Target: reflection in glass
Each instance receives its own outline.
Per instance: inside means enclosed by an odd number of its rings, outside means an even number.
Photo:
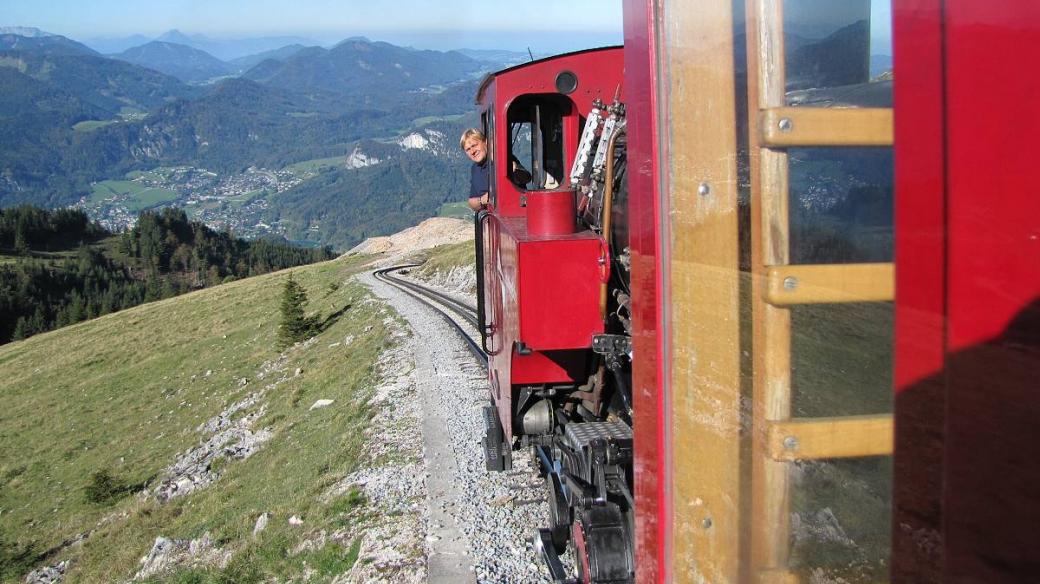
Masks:
[[[889,262],[893,257],[893,177],[892,148],[806,148],[789,150],[790,232],[790,264]]]
[[[836,107],[891,107],[892,95],[890,1],[848,0],[837,2],[830,0],[788,0],[784,5],[784,33],[787,104],[793,106]]]
[[[792,418],[810,418],[891,413],[893,409],[892,380],[892,353],[893,307],[892,303],[852,303],[794,306],[791,312],[791,358]]]
[[[887,581],[890,550],[890,518],[892,467],[892,457],[865,458],[805,461],[794,464],[790,472],[792,493],[791,506],[791,564],[803,583],[839,583],[854,584]]]

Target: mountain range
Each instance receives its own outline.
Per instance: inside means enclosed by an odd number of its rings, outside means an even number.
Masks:
[[[478,61],[459,52],[421,51],[355,37],[329,48],[289,45],[227,63],[186,45],[156,40],[107,58],[76,41],[44,33],[23,36],[7,30],[0,39],[0,185],[0,207],[23,203],[51,206],[88,203],[101,192],[96,184],[159,168],[189,167],[231,178],[252,168],[274,170],[310,160],[340,160],[286,194],[254,192],[249,196],[263,204],[258,225],[282,221],[275,234],[343,248],[379,231],[378,217],[386,215],[391,204],[411,222],[434,213],[463,190],[465,177],[454,168],[466,166],[446,136],[457,135],[467,121],[479,76],[503,64],[487,58]],[[336,225],[335,234],[315,228],[305,196],[322,202],[329,210],[320,214],[325,225]],[[364,227],[350,223],[363,218]]]
[[[233,69],[229,64],[214,57],[206,52],[186,45],[160,41],[152,41],[142,45],[128,49],[111,57],[161,72],[187,82],[202,82],[232,73]]]

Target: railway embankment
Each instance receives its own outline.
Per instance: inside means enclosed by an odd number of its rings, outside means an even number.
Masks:
[[[405,490],[369,495],[359,487],[336,490],[351,478],[385,465],[422,480],[423,473],[402,465],[422,462],[406,451],[384,452],[372,444],[382,441],[377,428],[400,425],[403,408],[384,406],[385,361],[407,334],[400,319],[355,278],[368,259],[349,257],[292,270],[309,297],[307,310],[318,315],[322,330],[311,340],[280,351],[277,341],[278,309],[286,272],[251,278],[123,311],[0,347],[0,575],[3,584],[29,581],[174,583],[187,582],[345,581],[355,565],[375,566],[392,582],[401,574],[424,575],[424,493]],[[401,556],[368,555],[369,546],[386,532],[411,533],[412,545],[393,545]]]
[[[388,261],[406,255],[429,261],[411,274],[462,298],[473,293],[472,226],[463,220],[437,220],[389,238],[392,250],[376,254],[354,254],[292,271],[310,298],[307,308],[322,324],[316,337],[280,351],[277,344],[278,306],[287,271],[251,278],[124,311],[0,347],[0,435],[0,582],[300,582],[534,582],[546,576],[528,544],[531,527],[544,515],[540,482],[523,459],[511,473],[490,475],[483,469],[480,417],[468,415],[488,393],[483,370],[440,327],[402,298],[385,294],[365,275],[373,261]]]

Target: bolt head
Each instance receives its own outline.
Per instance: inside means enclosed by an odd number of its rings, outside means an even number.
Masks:
[[[798,446],[798,439],[794,436],[788,436],[784,438],[783,443],[784,448],[788,450],[795,450]]]
[[[783,288],[786,290],[791,291],[797,288],[798,284],[798,279],[792,276],[788,276],[783,281]]]
[[[783,132],[790,132],[793,128],[793,123],[791,119],[786,117],[782,118],[778,121],[778,128]]]
[[[711,518],[709,517],[705,517],[702,522],[702,525],[704,529],[708,529],[712,527],[713,526],[713,522]]]
[[[698,193],[702,196],[706,196],[711,193],[711,189],[710,185],[706,182],[701,182],[698,188]]]

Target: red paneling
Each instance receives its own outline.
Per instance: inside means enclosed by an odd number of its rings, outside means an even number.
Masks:
[[[896,430],[893,565],[893,582],[1014,582],[1034,580],[1040,563],[1040,547],[1035,544],[1035,528],[1040,522],[1040,398],[1040,198],[1035,194],[1040,177],[1033,141],[1040,127],[1035,105],[1040,97],[1040,80],[1031,70],[1040,56],[1040,5],[1031,0],[898,0],[894,1],[897,215]]]
[[[636,581],[643,584],[669,581],[671,576],[667,553],[670,528],[667,469],[668,451],[663,412],[667,404],[660,384],[665,377],[662,355],[657,301],[661,287],[658,265],[658,186],[660,178],[658,165],[658,116],[667,117],[658,111],[655,42],[657,24],[651,0],[624,0],[625,71],[625,88],[628,122],[628,167],[630,244],[632,256],[633,337],[634,349],[633,385],[635,448],[634,476],[637,505],[636,528]]]
[[[893,23],[896,82],[894,86],[896,230],[896,287],[894,357],[895,367],[896,415],[893,491],[892,579],[893,583],[935,582],[942,574],[942,528],[941,497],[945,392],[938,373],[944,366],[945,271],[945,199],[943,70],[941,0],[894,0]]]
[[[591,348],[593,335],[603,333],[603,322],[599,307],[601,242],[587,231],[572,238],[542,241],[522,241],[519,245],[520,330],[518,339],[532,349],[543,350],[581,348]]]
[[[1040,4],[1034,0],[1003,0],[997,4],[983,0],[947,1],[947,96],[950,253],[950,307],[949,350],[957,350],[999,335],[1021,307],[1040,296],[1040,196],[1036,139],[1040,132],[1040,115],[1036,114],[1040,97],[1040,78],[1035,71],[1040,58]]]
[[[896,211],[896,285],[895,382],[897,391],[940,370],[943,366],[944,272],[945,231],[943,146],[944,142],[943,115],[942,38],[940,0],[896,0],[893,4],[894,64],[899,80],[894,86]]]
[[[946,452],[944,473],[945,580],[952,582],[1036,581],[1040,562],[1035,526],[1040,524],[1040,372],[1040,202],[1036,139],[1040,129],[1036,106],[1040,101],[1040,80],[1035,71],[1040,58],[1040,5],[1034,0],[947,0],[945,4],[948,259],[947,282]]]

